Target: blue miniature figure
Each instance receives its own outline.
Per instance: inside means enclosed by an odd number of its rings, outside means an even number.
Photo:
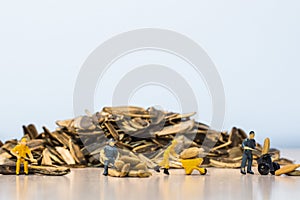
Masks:
[[[112,139],[110,139],[107,145],[104,147],[102,155],[103,156],[104,166],[104,171],[103,175],[107,176],[108,174],[108,170],[109,164],[114,164],[116,159],[117,159],[118,155],[118,151],[116,147],[115,146],[115,141]]]
[[[256,144],[255,140],[254,139],[255,134],[254,131],[251,131],[249,134],[249,138],[247,138],[242,142],[243,154],[241,166],[241,173],[245,175],[246,174],[245,170],[246,162],[248,161],[247,169],[247,173],[252,174],[254,174],[255,173],[251,170],[253,158],[252,151],[255,150]]]

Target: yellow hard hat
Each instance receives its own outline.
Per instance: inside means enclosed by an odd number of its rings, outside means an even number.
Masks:
[[[24,136],[21,140],[21,142],[27,142],[27,138],[25,137]]]

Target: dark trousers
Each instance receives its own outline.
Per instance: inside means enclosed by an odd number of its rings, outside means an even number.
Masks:
[[[249,150],[245,150],[243,154],[241,168],[244,169],[246,165],[247,160],[248,161],[247,170],[248,171],[253,171],[251,170],[253,158],[252,153],[253,152]]]
[[[114,164],[115,159],[108,159],[104,161],[104,171],[103,175],[108,175],[108,172],[109,164]]]

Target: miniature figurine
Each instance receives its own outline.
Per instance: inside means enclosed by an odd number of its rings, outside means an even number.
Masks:
[[[24,167],[24,171],[27,176],[28,174],[28,160],[34,163],[38,162],[34,159],[30,149],[27,145],[27,138],[25,137],[23,137],[18,145],[17,145],[10,151],[11,153],[12,154],[17,157],[16,170],[16,175],[19,175],[20,171],[20,167],[23,162]],[[27,156],[28,154],[29,158]]]
[[[170,146],[164,151],[163,160],[159,165],[154,168],[155,171],[160,172],[159,168],[162,167],[164,169],[164,173],[168,175],[169,175],[169,170],[168,172],[169,166],[169,158],[170,154],[176,157],[179,157],[177,153],[176,153],[174,149],[178,142],[176,141],[178,140],[173,140]]]
[[[112,139],[110,139],[107,145],[106,145],[101,153],[101,157],[103,158],[104,164],[104,171],[103,175],[106,176],[108,175],[108,168],[110,164],[114,165],[116,158],[117,160],[118,155],[118,151],[116,147],[115,146],[115,141]]]
[[[251,174],[255,174],[254,173],[251,169],[252,168],[252,164],[253,158],[252,151],[255,150],[256,144],[254,137],[255,135],[254,131],[250,131],[249,136],[249,138],[247,138],[243,141],[242,145],[243,151],[244,149],[243,154],[241,166],[241,173],[245,175],[246,174],[245,169],[246,163],[248,160],[247,169],[247,173]]]

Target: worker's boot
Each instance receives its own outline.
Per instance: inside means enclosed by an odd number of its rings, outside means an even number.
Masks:
[[[240,171],[242,175],[243,174],[246,175],[245,169],[243,168],[242,167]]]
[[[247,170],[248,175],[249,174],[253,174],[252,175],[255,173],[251,170],[249,171]]]
[[[169,173],[168,169],[164,168],[164,174],[169,175]]]
[[[160,172],[160,168],[159,170],[160,166],[159,167],[158,165],[154,167],[154,169],[156,172]]]
[[[106,176],[108,175],[108,165],[106,165],[105,164],[104,169],[103,175]]]
[[[251,169],[252,164],[252,160],[250,160],[247,167],[247,172],[248,174],[252,174],[253,176],[254,173]]]

